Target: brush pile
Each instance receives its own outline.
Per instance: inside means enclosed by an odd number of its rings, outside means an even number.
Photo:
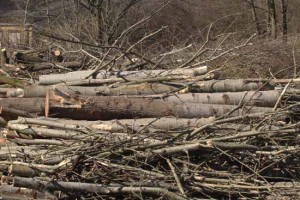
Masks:
[[[3,198],[20,199],[182,199],[295,199],[300,198],[300,134],[299,115],[300,91],[296,89],[300,80],[296,79],[219,80],[220,71],[208,71],[206,66],[189,69],[126,71],[101,70],[96,68],[92,70],[81,70],[60,74],[40,75],[34,83],[2,75],[0,81],[5,84],[1,89],[1,135],[0,166],[2,174],[0,191]],[[36,63],[29,65],[34,68],[48,69],[54,67],[81,66],[74,61],[73,65]],[[9,88],[7,84],[15,86]]]

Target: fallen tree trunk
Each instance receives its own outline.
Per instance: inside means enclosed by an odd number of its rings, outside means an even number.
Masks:
[[[145,83],[133,85],[108,86],[100,86],[96,87],[90,86],[89,87],[79,86],[53,85],[55,86],[31,85],[25,86],[24,97],[44,97],[49,89],[55,88],[63,92],[70,93],[74,93],[85,96],[95,96],[100,95],[109,96],[132,95],[143,95],[160,94],[171,93],[177,91],[183,85],[177,84]],[[271,107],[275,105],[276,101],[280,94],[280,92],[275,90],[270,91],[248,92],[215,93],[198,93],[178,94],[172,95],[165,97],[165,95],[156,97],[161,98],[169,101],[182,102],[188,102],[210,104],[221,104],[238,105],[242,99],[244,103],[249,101],[249,105],[264,106]],[[200,86],[199,90],[202,90],[202,86]],[[229,90],[231,88],[223,88]]]
[[[278,98],[279,98],[281,92],[276,90],[269,91],[254,91],[238,92],[216,93],[197,93],[177,94],[171,95],[167,97],[163,98],[163,96],[157,96],[157,98],[162,98],[165,100],[175,102],[187,102],[191,103],[212,104],[217,104],[236,105],[243,104],[247,103],[247,105],[259,106],[264,107],[274,107]]]
[[[81,127],[84,127],[95,131],[99,130],[104,131],[115,132],[119,132],[128,130],[134,132],[142,131],[146,131],[151,129],[156,130],[167,130],[165,131],[174,130],[188,130],[200,127],[206,124],[212,123],[215,119],[214,117],[197,119],[195,118],[188,119],[182,118],[169,118],[165,117],[159,118],[152,118],[130,119],[125,119],[106,121],[100,121],[66,120],[62,119],[42,118],[41,119],[23,118],[19,117],[16,121],[10,121],[10,124],[33,124],[45,126],[49,126],[57,128],[68,129],[68,130],[73,129],[75,130]]]
[[[82,183],[78,182],[73,182],[51,181],[52,182],[41,181],[37,179],[32,178],[14,177],[3,176],[0,178],[4,181],[12,182],[14,187],[24,187],[29,189],[33,189],[39,191],[60,191],[68,193],[74,193],[82,192],[95,193],[105,195],[127,194],[134,193],[145,193],[149,195],[160,196],[165,196],[169,199],[179,200],[183,200],[187,199],[178,195],[163,188],[159,187],[136,187],[114,186],[109,186],[101,184]]]
[[[173,76],[168,76],[149,78],[125,78],[127,79],[122,78],[118,78],[98,79],[84,79],[76,81],[62,83],[69,86],[86,86],[101,85],[115,83],[122,83],[133,84],[148,83],[152,83],[176,81],[194,82],[198,81],[209,80],[218,79],[220,76],[220,71],[215,70],[202,75],[192,77],[188,75]]]
[[[0,188],[0,194],[2,199],[11,200],[16,199],[20,200],[37,199],[41,199],[45,200],[49,199],[50,200],[52,198],[48,198],[47,195],[32,189],[28,189],[23,187],[15,187],[11,185],[3,184],[2,184]]]
[[[85,96],[92,96],[103,95],[108,96],[131,95],[141,95],[160,94],[176,91],[177,87],[171,85],[156,83],[141,83],[143,84],[131,85],[122,85],[119,87],[114,88],[114,87],[103,86],[93,87],[70,86],[62,85],[49,86],[37,85],[30,85],[25,87],[24,93],[24,97],[45,97],[48,90],[55,88],[63,92],[68,93],[74,93],[79,94]]]
[[[3,97],[16,97],[23,96],[24,94],[24,90],[19,88],[0,88],[0,95],[1,99]]]
[[[100,71],[94,76],[88,79],[98,79],[117,78],[122,77],[126,79],[127,78],[140,78],[159,77],[170,76],[187,75],[192,76],[201,75],[207,73],[207,67],[198,67],[200,68],[189,69],[185,69],[163,70],[154,70],[132,71],[123,71],[111,72],[104,70]],[[78,81],[84,79],[88,76],[94,71],[92,70],[88,70],[86,71],[82,71],[70,72],[65,74],[61,74],[41,75],[39,78],[39,84],[44,85],[49,85],[61,83],[65,82]]]
[[[0,58],[0,65],[3,69],[6,63],[7,65],[9,62],[9,58],[8,58],[6,49],[1,49]]]
[[[31,54],[33,53],[19,52],[15,52],[14,55],[14,60],[18,63],[29,63],[44,62],[44,60],[40,57],[37,55]]]
[[[263,90],[269,90],[274,89],[274,86],[268,83],[269,82],[251,81],[240,79],[233,80],[229,79],[225,79],[227,80],[216,80],[204,81],[200,81],[196,83],[192,86],[195,91],[193,92],[239,92],[244,91]]]
[[[227,105],[197,104],[199,103],[179,103],[161,100],[155,100],[136,98],[114,97],[76,97],[76,99],[62,97],[57,95],[48,99],[50,103],[46,105],[46,116],[49,112],[49,116],[58,117],[62,117],[74,119],[89,120],[100,120],[119,119],[123,118],[125,119],[138,117],[141,118],[147,118],[168,116],[172,116],[182,118],[196,118],[209,117],[213,116],[218,117],[222,116],[235,109],[230,116],[235,116],[242,115],[246,113],[269,112],[272,112],[272,108],[258,107],[245,107],[239,110],[237,106]],[[45,98],[11,98],[9,99],[0,99],[0,106],[11,107],[22,110],[29,113],[41,116],[45,115]]]
[[[75,62],[57,62],[53,63],[45,62],[29,64],[25,64],[25,70],[31,71],[31,72],[43,70],[49,69],[53,69],[57,68],[60,69],[67,68],[74,69],[81,67],[82,63],[74,61]]]
[[[20,88],[24,88],[25,82],[19,80],[15,78],[5,76],[1,75],[0,76],[0,83],[6,84]]]

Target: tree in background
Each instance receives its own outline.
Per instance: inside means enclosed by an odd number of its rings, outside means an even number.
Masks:
[[[96,18],[97,28],[97,42],[100,44],[109,45],[119,34],[118,30],[124,21],[124,19],[128,11],[139,2],[142,0],[122,0],[124,1],[117,0],[111,1],[113,0],[79,0],[79,4],[87,10]]]
[[[251,1],[246,0],[249,4],[251,7],[252,15],[252,19],[255,24],[257,35],[262,35],[263,33],[263,31],[260,25],[260,22],[258,18],[257,10],[256,10],[257,8],[256,7],[255,0],[249,0]]]
[[[274,39],[278,38],[277,37],[277,20],[276,7],[275,0],[267,0],[267,6],[268,10],[267,15],[267,29],[269,36],[270,36]]]
[[[281,0],[281,4],[282,18],[282,29],[283,41],[286,42],[287,42],[288,25],[287,12],[288,6],[287,1],[288,0]]]

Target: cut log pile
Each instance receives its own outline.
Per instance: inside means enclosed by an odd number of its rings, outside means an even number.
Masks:
[[[219,80],[220,71],[208,71],[206,67],[189,69],[125,71],[87,70],[56,74],[40,75],[37,81],[32,82],[2,75],[0,93],[2,136],[0,143],[1,193],[2,197],[13,197],[17,199],[142,199],[242,199],[300,198],[300,181],[300,151],[299,120],[300,90],[296,90],[300,79]],[[37,70],[47,69],[53,65],[36,63],[25,69]],[[69,62],[57,66],[71,69],[80,63]]]

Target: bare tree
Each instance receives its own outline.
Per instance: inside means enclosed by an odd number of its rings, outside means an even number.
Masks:
[[[282,29],[283,41],[286,42],[287,42],[288,25],[287,12],[288,6],[287,1],[288,0],[281,0],[281,4],[282,18]]]
[[[267,0],[267,5],[268,9],[267,18],[268,22],[267,27],[268,32],[271,37],[275,39],[277,38],[277,20],[276,9],[275,0]]]
[[[260,25],[257,12],[256,8],[257,9],[255,4],[255,0],[246,0],[247,3],[251,6],[252,18],[252,19],[255,24],[257,35],[262,35],[263,32],[260,26]]]
[[[108,0],[79,0],[80,5],[87,9],[96,19],[97,23],[97,40],[99,44],[110,44],[118,34],[118,29],[122,21],[129,10],[136,4],[142,0],[127,0],[123,1],[115,0],[114,1]]]

